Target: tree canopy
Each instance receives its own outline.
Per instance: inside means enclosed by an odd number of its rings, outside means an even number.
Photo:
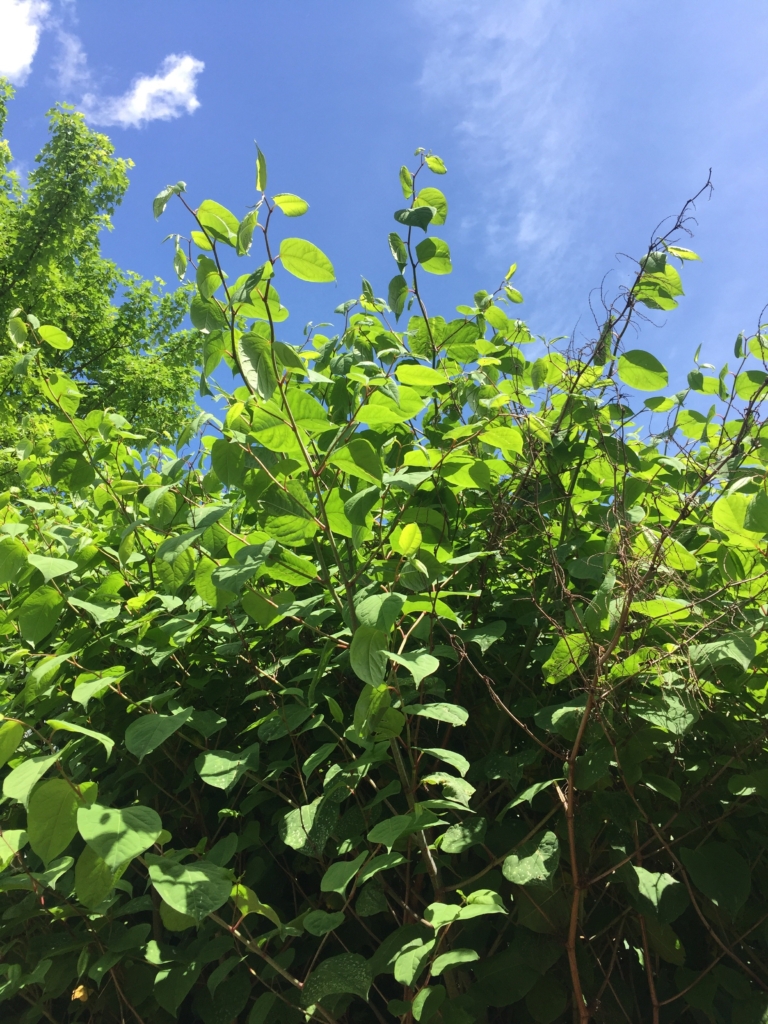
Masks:
[[[127,188],[131,161],[116,157],[110,139],[89,129],[80,113],[61,105],[50,112],[50,135],[25,186],[11,166],[11,150],[3,135],[12,88],[0,79],[0,318],[4,324],[15,310],[34,316],[39,323],[53,323],[78,344],[50,352],[48,364],[76,377],[83,392],[83,410],[114,407],[130,417],[136,431],[157,435],[176,430],[179,420],[191,414],[196,388],[199,341],[194,331],[180,329],[189,305],[184,289],[165,293],[161,281],[148,281],[101,256],[99,235],[111,227],[111,219]],[[24,327],[13,338],[5,333],[0,351],[0,446],[13,447],[21,436],[45,444],[50,425],[37,388],[28,378],[22,355]]]
[[[414,169],[399,172],[404,199],[388,241],[396,268],[385,301],[366,280],[361,295],[337,307],[343,330],[284,340],[281,275],[321,284],[334,278],[332,260],[293,228],[307,206],[298,196],[268,192],[266,160],[257,154],[257,203],[241,219],[211,199],[190,206],[180,182],[154,200],[158,217],[171,200],[188,206],[190,236],[177,239],[176,261],[195,270],[191,320],[204,337],[204,376],[225,360],[240,384],[222,399],[223,416],[191,419],[172,445],[147,447],[124,414],[86,406],[87,389],[56,362],[59,324],[12,318],[10,329],[55,426],[49,452],[27,451],[18,463],[20,484],[0,496],[0,650],[3,660],[0,834],[0,997],[7,1020],[297,1024],[301,1022],[487,1024],[506,1022],[762,1022],[768,1011],[768,895],[765,854],[768,561],[768,446],[759,405],[768,392],[765,332],[738,338],[730,362],[718,368],[694,358],[686,390],[667,397],[668,370],[653,353],[627,346],[628,329],[641,311],[673,311],[683,293],[680,269],[698,258],[684,245],[689,204],[667,234],[654,238],[589,345],[538,341],[519,314],[514,264],[499,282],[442,316],[427,308],[429,275],[451,271],[450,245],[432,232],[448,218],[441,158],[419,149]]]

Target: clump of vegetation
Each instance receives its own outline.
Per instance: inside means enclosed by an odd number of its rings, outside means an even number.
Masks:
[[[440,158],[419,150],[416,168],[399,174],[405,199],[389,241],[396,268],[385,302],[366,281],[361,296],[339,307],[340,333],[288,341],[276,283],[284,273],[318,284],[335,278],[329,257],[291,230],[308,205],[292,194],[268,195],[265,159],[257,155],[258,203],[241,220],[212,200],[190,208],[190,238],[175,238],[177,271],[196,275],[191,320],[204,337],[203,380],[223,400],[223,421],[202,415],[182,429],[175,447],[147,447],[123,413],[86,406],[84,383],[55,359],[81,345],[76,331],[27,307],[9,320],[25,383],[49,409],[54,436],[45,452],[30,446],[16,466],[20,483],[0,498],[0,636],[3,661],[0,995],[6,1019],[25,1021],[376,1022],[557,1022],[763,1021],[768,1007],[768,890],[764,882],[768,657],[766,435],[758,411],[767,390],[765,334],[737,338],[732,369],[695,362],[685,391],[666,398],[667,371],[654,355],[623,344],[638,309],[671,311],[683,293],[678,267],[698,257],[680,244],[690,206],[650,247],[588,348],[539,343],[516,313],[515,269],[446,318],[427,311],[426,281],[451,270],[449,246],[431,232],[448,218]],[[222,360],[241,382],[230,396],[218,392],[212,376]],[[157,196],[154,213],[185,197],[181,182]]]

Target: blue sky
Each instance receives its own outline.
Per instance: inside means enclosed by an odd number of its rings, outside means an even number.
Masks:
[[[450,174],[436,183],[447,193],[451,213],[440,233],[452,247],[454,274],[430,280],[429,313],[449,315],[478,288],[494,288],[513,259],[520,265],[515,282],[527,300],[520,309],[535,334],[592,334],[588,295],[606,276],[609,290],[626,277],[618,252],[640,256],[654,226],[700,187],[712,166],[715,194],[699,204],[694,247],[704,262],[684,269],[686,295],[662,332],[646,326],[639,342],[666,362],[680,387],[696,345],[713,364],[727,360],[739,330],[754,330],[768,297],[768,77],[766,8],[752,0],[629,3],[624,0],[367,0],[309,0],[201,2],[197,0],[0,0],[0,67],[18,86],[7,132],[18,167],[28,170],[45,136],[44,112],[59,98],[73,103],[113,138],[118,152],[135,160],[131,188],[103,248],[123,266],[171,281],[171,250],[159,244],[166,233],[188,227],[179,211],[153,222],[151,198],[166,183],[185,179],[193,205],[212,197],[241,215],[254,200],[254,138],[269,157],[269,191],[293,191],[310,202],[310,213],[287,228],[317,243],[335,263],[338,284],[313,286],[287,280],[279,290],[292,315],[283,328],[286,340],[298,340],[305,321],[333,320],[333,306],[359,293],[362,273],[381,295],[395,269],[385,243],[394,210],[403,204],[396,172],[420,144],[443,156]]]

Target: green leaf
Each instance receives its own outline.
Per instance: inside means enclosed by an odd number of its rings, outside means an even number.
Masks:
[[[320,283],[335,281],[335,272],[332,264],[322,251],[311,243],[306,240],[295,238],[282,239],[280,246],[280,256],[285,269],[301,280]]]
[[[12,770],[5,778],[3,784],[3,795],[8,798],[19,802],[25,805],[33,788],[49,769],[60,757],[60,752],[49,755],[30,758]]]
[[[90,909],[95,909],[107,898],[114,887],[117,873],[111,868],[104,861],[90,846],[86,846],[80,855],[75,866],[75,891],[79,902]]]
[[[238,753],[234,753],[224,750],[208,751],[201,753],[195,760],[195,767],[201,779],[209,785],[226,791],[239,780],[249,767],[252,760],[258,760],[258,744]]]
[[[243,377],[251,388],[267,401],[272,395],[277,387],[277,378],[274,366],[272,348],[270,341],[256,334],[246,334],[237,340],[238,359]]]
[[[426,232],[427,228],[432,220],[435,212],[433,208],[425,206],[416,208],[406,209],[396,211],[394,215],[395,220],[409,228],[416,227],[420,228]]]
[[[404,713],[418,716],[446,723],[456,727],[465,725],[469,717],[468,712],[464,708],[454,704],[441,702],[419,705],[410,705],[403,708]]]
[[[153,200],[153,214],[155,219],[158,219],[164,211],[170,198],[174,195],[179,195],[186,191],[186,182],[180,181],[173,185],[168,185],[157,194]]]
[[[419,191],[415,200],[414,207],[417,208],[424,206],[432,208],[434,212],[431,223],[438,226],[445,223],[448,213],[448,205],[446,197],[439,189],[432,187],[425,187]]]
[[[42,340],[55,349],[60,350],[69,350],[73,345],[73,341],[61,330],[55,326],[43,325],[38,328],[38,333]]]
[[[435,237],[428,237],[416,245],[416,253],[419,263],[425,271],[433,274],[440,275],[451,273],[452,268],[449,245],[444,241]]]
[[[288,193],[282,193],[273,197],[273,202],[286,216],[295,217],[303,215],[309,209],[309,204],[298,196]]]
[[[149,753],[155,750],[188,721],[193,713],[193,709],[189,707],[171,715],[146,714],[129,725],[125,734],[125,745],[127,750],[141,761]]]
[[[639,866],[631,865],[630,868],[636,888],[636,896],[639,906],[644,914],[650,913],[658,917],[661,923],[670,923],[682,914],[688,905],[689,901],[688,893],[683,883],[666,873],[654,872]]]
[[[329,995],[346,993],[354,994],[367,1001],[372,978],[371,970],[367,961],[361,955],[353,953],[346,953],[323,960],[313,971],[304,984],[301,999],[303,1005],[308,1006],[316,1004]]]
[[[461,948],[456,948],[435,958],[431,966],[431,972],[433,977],[437,977],[445,970],[460,964],[468,963],[476,961],[480,959],[479,953],[471,949]]]
[[[6,764],[20,744],[24,734],[24,727],[20,722],[12,721],[4,721],[0,727],[0,767]]]
[[[357,677],[367,683],[376,686],[384,681],[387,669],[387,651],[389,644],[387,634],[382,631],[371,626],[361,625],[355,631],[349,651],[350,664]]]
[[[203,300],[209,300],[214,294],[223,282],[215,261],[203,255],[198,258],[198,266],[196,272],[196,282],[197,288]]]
[[[523,450],[523,443],[522,434],[519,428],[501,426],[499,427],[492,427],[482,432],[479,436],[479,440],[495,448],[522,454]]]
[[[412,386],[429,388],[448,384],[449,380],[444,372],[429,367],[414,363],[400,363],[396,369],[396,376],[402,383]]]
[[[526,996],[526,1007],[532,1018],[539,1024],[551,1024],[562,1016],[568,1004],[567,992],[557,979],[548,975],[537,980]]]
[[[351,524],[363,527],[367,525],[367,518],[381,497],[381,488],[375,484],[374,486],[363,489],[354,494],[351,498],[344,502],[344,513]]]
[[[763,535],[761,530],[755,531],[748,526],[746,520],[747,512],[751,505],[751,497],[740,492],[736,492],[719,498],[711,507],[712,511],[712,520],[715,527],[726,535],[729,543],[733,544],[756,547],[762,539]]]
[[[447,173],[447,169],[442,159],[435,155],[430,155],[425,157],[425,164],[432,172],[440,175]]]
[[[443,853],[452,854],[458,854],[475,845],[483,842],[487,828],[487,820],[482,817],[469,817],[460,822],[449,827],[442,837],[440,844],[440,849]]]
[[[320,891],[325,892],[335,892],[342,896],[344,896],[349,883],[355,876],[368,855],[365,851],[350,861],[343,861],[334,863],[327,869],[320,882]]]
[[[27,564],[27,551],[23,544],[15,537],[5,537],[0,542],[0,584],[13,583]]]
[[[141,854],[156,842],[162,830],[162,823],[158,814],[150,808],[136,805],[121,809],[106,807],[95,803],[89,807],[81,807],[77,813],[77,823],[80,834],[89,846],[105,863],[112,871],[116,871],[124,864]]]
[[[629,386],[638,390],[651,391],[666,387],[668,383],[668,373],[665,367],[651,354],[642,350],[632,350],[622,354],[618,361],[618,373],[621,380]]]
[[[103,746],[108,760],[115,745],[114,740],[102,733],[77,724],[69,721],[54,719],[47,719],[46,724],[52,727],[53,731],[60,730],[85,736],[94,739]]]
[[[587,659],[590,649],[590,640],[582,634],[570,634],[559,639],[552,653],[543,666],[546,681],[551,684],[557,684],[572,675]]]
[[[560,851],[557,836],[548,830],[543,836],[530,840],[505,859],[502,870],[505,878],[509,881],[522,886],[533,884],[551,886],[553,877],[559,865]]]
[[[406,199],[412,195],[413,191],[413,177],[407,166],[401,166],[399,174],[399,178],[403,194]]]
[[[70,452],[62,452],[54,461],[51,466],[51,482],[55,485],[71,491],[78,491],[91,485],[95,478],[95,471],[89,462],[79,454]]]
[[[221,205],[211,200],[204,200],[197,211],[197,216],[200,223],[209,237],[234,247],[237,245],[239,221],[231,212]]]
[[[401,274],[393,277],[390,281],[388,287],[388,296],[387,301],[395,315],[396,320],[398,320],[404,309],[409,293],[409,289],[405,279]]]
[[[68,559],[64,559],[35,554],[30,554],[28,557],[29,564],[40,571],[44,578],[46,583],[52,579],[61,576],[66,575],[78,568],[78,563]]]
[[[200,922],[209,914],[220,908],[228,899],[232,888],[231,873],[223,867],[204,860],[182,864],[170,856],[162,857],[150,854],[145,857],[148,864],[150,880],[153,886],[165,903],[178,912]]]
[[[334,451],[328,458],[328,462],[350,475],[363,479],[375,484],[382,483],[383,470],[380,457],[375,451],[369,441],[363,438],[354,438],[345,446]]]
[[[240,223],[238,228],[236,250],[238,256],[247,255],[251,247],[253,234],[258,222],[258,210],[254,209],[249,211]]]
[[[456,769],[462,777],[466,775],[470,767],[470,762],[461,754],[457,752],[443,748],[432,748],[418,747],[423,753],[439,759],[450,765]]]
[[[388,652],[386,657],[409,670],[417,687],[421,684],[424,678],[434,674],[440,668],[440,663],[438,659],[424,650],[422,651],[398,653]]]
[[[37,787],[30,797],[27,820],[27,831],[30,845],[47,866],[64,851],[77,833],[77,811],[81,802],[74,787],[64,779],[52,779]]]
[[[750,867],[746,860],[730,844],[709,841],[695,850],[684,848],[680,849],[680,856],[695,886],[717,906],[726,912],[734,920],[749,898],[751,887]]]
[[[407,249],[403,240],[397,232],[391,232],[388,236],[389,248],[401,274],[408,263],[408,254]]]
[[[256,178],[256,182],[255,186],[257,191],[265,192],[267,185],[267,168],[265,156],[257,145]]]
[[[342,925],[346,917],[343,912],[330,913],[320,910],[313,910],[303,918],[303,925],[305,930],[310,934],[319,937],[329,933]]]

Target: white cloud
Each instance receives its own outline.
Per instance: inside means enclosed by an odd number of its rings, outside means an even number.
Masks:
[[[77,87],[83,88],[89,84],[91,77],[87,63],[87,56],[78,37],[61,29],[57,34],[59,45],[59,52],[54,62],[54,68],[57,73],[59,87],[65,90],[70,90]]]
[[[179,117],[184,113],[193,113],[200,105],[196,95],[197,76],[204,70],[204,63],[188,55],[172,55],[167,56],[157,74],[152,76],[140,75],[124,95],[116,97],[100,97],[92,93],[86,94],[80,104],[89,121],[96,124],[126,127],[138,127],[152,120],[168,120]]]
[[[487,245],[492,254],[509,250],[511,240],[543,257],[565,245],[573,226],[569,221],[578,209],[577,184],[584,176],[571,173],[587,147],[584,112],[586,104],[579,60],[579,31],[562,0],[455,0],[418,0],[416,10],[427,28],[430,40],[419,85],[427,102],[444,106],[454,119],[454,126],[465,145],[466,168],[480,188],[482,208],[492,214],[485,229]]]
[[[41,32],[50,9],[48,0],[0,0],[0,75],[7,77],[14,84],[23,85],[28,77],[39,43]]]

